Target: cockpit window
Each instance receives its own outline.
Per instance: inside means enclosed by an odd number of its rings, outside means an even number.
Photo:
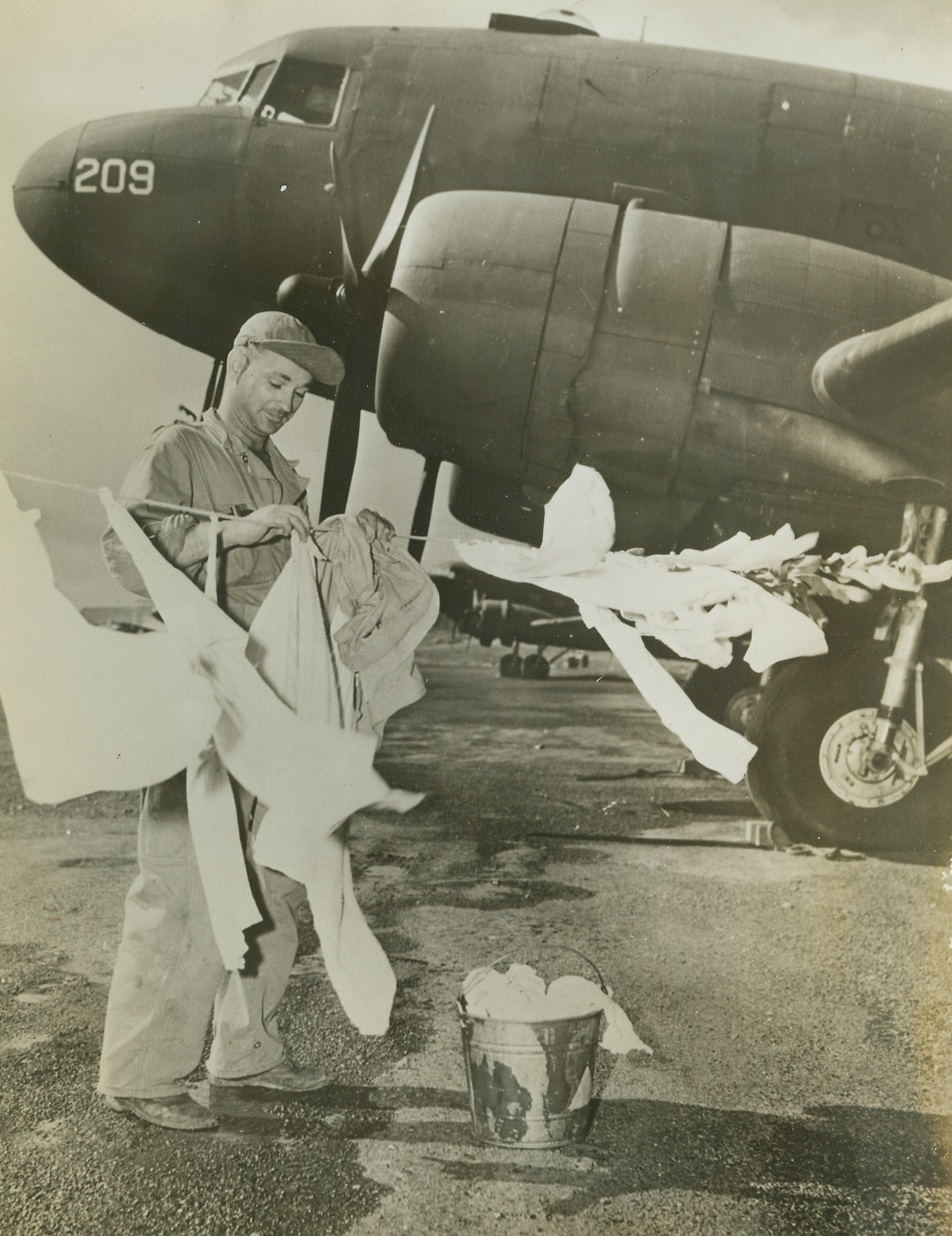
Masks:
[[[253,115],[274,73],[276,61],[223,71],[214,78],[208,89],[199,101],[199,105],[213,106],[236,105],[249,116]]]
[[[224,72],[214,78],[208,88],[199,101],[199,105],[217,106],[233,104],[237,102],[243,88],[252,70],[250,65],[239,69]]]
[[[268,91],[260,115],[265,119],[318,126],[331,126],[335,121],[347,72],[346,67],[341,65],[291,59],[286,59],[280,66]]]

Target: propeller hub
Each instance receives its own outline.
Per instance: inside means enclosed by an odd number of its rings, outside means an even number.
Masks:
[[[296,317],[310,328],[319,342],[329,341],[337,342],[342,329],[346,326],[347,306],[343,280],[338,277],[328,277],[305,274],[295,274],[284,279],[277,290],[276,303],[281,310]]]

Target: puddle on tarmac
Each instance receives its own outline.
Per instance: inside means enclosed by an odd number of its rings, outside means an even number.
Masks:
[[[468,1113],[468,1101],[465,1092],[415,1087],[392,1088],[332,1085],[318,1091],[293,1095],[266,1092],[252,1087],[212,1089],[206,1080],[189,1087],[194,1098],[215,1113],[221,1121],[217,1135],[239,1140],[290,1143],[314,1137],[328,1137],[342,1141],[381,1138],[404,1141],[434,1140],[455,1143],[467,1127],[455,1113]],[[413,1113],[415,1119],[407,1123],[406,1113]]]
[[[751,800],[689,800],[659,803],[660,807],[665,811],[672,812],[726,818],[748,819],[757,816],[757,810]]]

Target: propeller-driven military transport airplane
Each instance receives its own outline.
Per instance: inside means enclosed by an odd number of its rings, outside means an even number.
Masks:
[[[539,535],[541,506],[578,461],[596,467],[612,489],[620,544],[653,552],[712,543],[738,528],[756,534],[790,521],[798,532],[819,529],[828,549],[911,547],[927,562],[941,556],[952,467],[952,94],[833,71],[593,37],[575,22],[494,16],[489,30],[325,28],[279,38],[223,65],[196,106],[84,123],[53,139],[26,162],[13,189],[19,221],[51,261],[95,294],[147,326],[220,361],[240,320],[276,304],[295,313],[345,356],[348,373],[336,395],[321,514],[344,508],[362,408],[375,410],[389,439],[428,460],[414,530],[426,528],[438,462],[455,465],[451,511],[473,528],[529,541]],[[936,586],[892,603],[831,610],[831,655],[776,672],[756,713],[751,788],[761,809],[797,836],[863,848],[904,848],[947,841],[952,797],[952,677],[937,658],[952,656],[948,586]]]

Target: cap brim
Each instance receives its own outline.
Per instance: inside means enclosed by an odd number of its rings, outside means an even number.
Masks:
[[[291,361],[307,371],[318,382],[324,385],[335,387],[342,381],[345,371],[343,360],[334,350],[317,344],[279,340],[263,339],[259,341],[260,346]]]

